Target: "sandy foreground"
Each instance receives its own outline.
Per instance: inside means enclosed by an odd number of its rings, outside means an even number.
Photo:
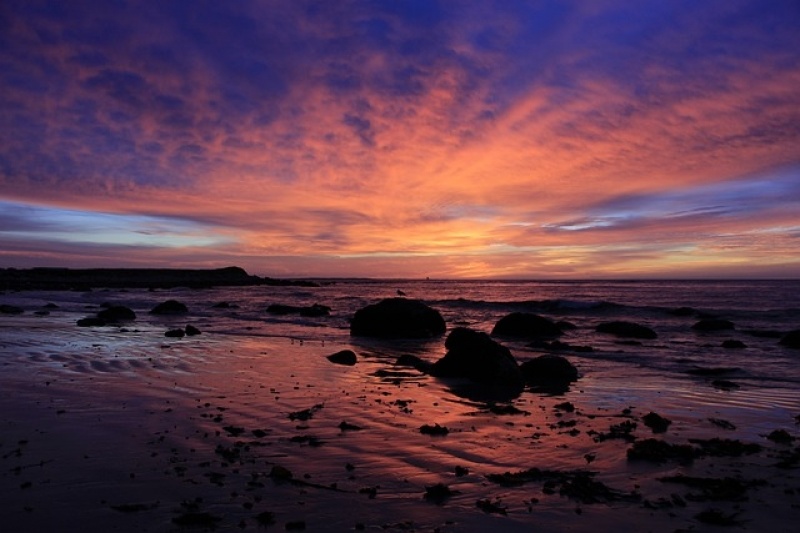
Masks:
[[[3,317],[0,344],[0,496],[3,502],[3,531],[183,531],[187,530],[430,531],[702,531],[711,530],[794,531],[800,516],[800,452],[796,417],[800,412],[796,391],[765,388],[720,389],[701,379],[675,379],[619,363],[574,359],[583,376],[565,395],[552,396],[527,392],[510,404],[492,405],[455,395],[451,385],[394,364],[399,354],[412,352],[427,357],[442,353],[441,341],[419,344],[368,342],[337,346],[270,337],[231,335],[211,330],[193,338],[167,339],[162,326],[142,324],[138,329],[57,327],[43,319],[36,328],[24,317]],[[631,449],[650,439],[681,446],[630,458]],[[332,364],[325,356],[348,347],[360,356],[355,367]],[[643,420],[652,411],[672,421],[663,433],[655,433]]]

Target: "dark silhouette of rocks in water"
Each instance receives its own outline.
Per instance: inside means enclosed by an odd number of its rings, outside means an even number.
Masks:
[[[102,327],[107,325],[106,321],[100,318],[96,317],[85,317],[77,321],[77,325],[80,327]]]
[[[691,316],[695,315],[696,311],[694,308],[688,307],[677,307],[666,312],[669,314],[675,316],[683,317],[687,316]]]
[[[444,436],[449,434],[449,430],[446,426],[441,426],[437,423],[432,426],[427,424],[424,425],[419,428],[420,433],[433,436]]]
[[[189,312],[186,305],[175,300],[168,300],[157,305],[151,309],[150,314],[160,315],[181,314]]]
[[[593,347],[589,346],[573,345],[557,340],[553,340],[552,342],[537,340],[528,344],[527,346],[533,348],[559,352],[564,351],[568,351],[584,353],[594,352]]]
[[[494,327],[491,334],[497,336],[530,338],[553,337],[562,335],[563,331],[552,321],[544,317],[531,313],[514,312],[500,319]]]
[[[228,302],[224,301],[216,303],[212,307],[212,308],[221,309],[227,309],[238,308],[237,304],[232,304]]]
[[[164,335],[165,337],[174,338],[182,338],[185,336],[185,332],[183,329],[177,328],[179,329],[173,329],[166,331]]]
[[[306,307],[281,304],[272,304],[267,308],[267,312],[273,314],[277,315],[298,314],[307,317],[315,317],[326,316],[330,314],[330,307],[319,304],[315,304]]]
[[[692,327],[694,330],[707,332],[727,330],[734,329],[734,324],[728,320],[712,318],[706,318],[695,323]]]
[[[417,356],[409,354],[403,354],[396,359],[395,365],[415,368],[417,370],[424,373],[430,373],[432,368],[433,364],[420,358]]]
[[[119,305],[114,305],[102,310],[97,313],[98,318],[110,322],[127,321],[136,320],[136,314],[134,311],[127,307]]]
[[[351,350],[343,350],[336,353],[327,356],[327,359],[333,363],[342,365],[351,366],[355,365],[357,362],[357,355]]]
[[[568,388],[570,384],[578,379],[578,371],[566,358],[556,355],[544,355],[525,362],[520,365],[520,370],[527,384],[536,389],[548,392],[558,393],[565,392]]]
[[[672,421],[654,412],[650,412],[642,417],[644,424],[648,427],[655,433],[662,433],[666,432],[668,428]]]
[[[741,341],[733,339],[729,339],[722,342],[721,347],[728,349],[741,349],[746,348],[746,344]]]
[[[779,342],[781,345],[786,346],[792,348],[800,348],[800,330],[793,330],[784,335]]]
[[[612,321],[599,324],[596,328],[596,332],[612,334],[618,337],[623,337],[643,339],[653,339],[657,338],[656,332],[649,327],[634,323],[625,321]]]
[[[22,314],[25,310],[22,308],[17,306],[2,304],[4,305],[0,305],[0,314],[9,314],[13,315],[18,314]]]
[[[189,336],[194,336],[199,335],[202,333],[199,329],[192,325],[187,325],[184,329],[186,335]]]
[[[522,392],[524,385],[523,375],[516,360],[508,349],[492,339],[487,334],[462,327],[453,329],[444,344],[448,351],[444,357],[435,362],[431,368],[431,374],[437,377],[452,378],[467,378],[476,383],[487,387],[504,396],[515,396]]]
[[[389,298],[358,310],[351,321],[350,332],[352,336],[376,337],[381,338],[428,338],[445,333],[446,325],[440,313],[422,302],[417,300],[401,298]]]

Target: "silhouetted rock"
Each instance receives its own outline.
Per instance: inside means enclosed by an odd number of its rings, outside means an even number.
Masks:
[[[415,368],[419,371],[425,373],[430,373],[433,364],[422,359],[417,356],[409,354],[403,354],[396,359],[395,365]]]
[[[150,314],[160,315],[179,314],[187,313],[188,311],[186,305],[182,303],[175,300],[168,300],[157,305],[152,309],[151,308]]]
[[[487,334],[466,328],[460,327],[452,331],[445,342],[445,346],[448,350],[445,356],[434,363],[431,369],[431,374],[438,377],[454,377],[467,378],[476,383],[498,389],[508,395],[516,395],[520,393],[524,386],[523,376],[515,359],[509,350],[492,339]]]
[[[746,348],[746,344],[741,341],[733,339],[728,339],[723,341],[721,345],[723,348],[730,349],[739,349]]]
[[[135,312],[129,308],[121,305],[114,306],[111,306],[97,313],[98,318],[111,322],[136,320],[136,316]]]
[[[555,337],[563,334],[563,331],[552,321],[544,317],[532,313],[514,312],[500,319],[494,327],[492,331],[492,335],[500,336],[529,338],[548,337]]]
[[[782,345],[792,348],[800,348],[800,330],[793,330],[784,335],[779,342]]]
[[[525,362],[520,365],[520,370],[527,384],[537,388],[541,388],[547,390],[566,390],[570,383],[578,380],[578,371],[566,358],[556,355],[543,355]]]
[[[678,307],[667,311],[669,315],[678,316],[691,316],[696,313],[695,309],[690,307]]]
[[[599,324],[596,328],[597,332],[612,334],[619,337],[624,337],[644,339],[653,339],[657,338],[656,332],[650,328],[639,324],[625,321],[612,321]]]
[[[237,308],[238,306],[225,301],[224,301],[216,303],[211,308],[224,309]]]
[[[99,327],[106,326],[107,322],[101,318],[95,317],[86,317],[77,321],[77,325],[80,327]]]
[[[183,338],[185,335],[184,329],[173,329],[166,331],[164,335],[165,337],[174,338]]]
[[[4,305],[0,305],[0,314],[22,314],[24,311],[24,309],[20,307],[12,305],[2,304]]]
[[[428,338],[445,333],[446,324],[439,312],[420,301],[402,298],[388,298],[376,304],[369,305],[357,311],[352,320],[350,330],[351,335],[358,336],[389,338]]]
[[[199,329],[192,325],[187,325],[184,329],[186,335],[189,336],[194,336],[199,335],[202,333]]]
[[[352,366],[357,363],[357,355],[351,350],[343,350],[336,353],[327,356],[327,359],[333,363],[343,365]]]
[[[648,427],[655,433],[665,433],[671,423],[670,420],[654,412],[650,412],[642,417],[644,424]]]
[[[712,318],[706,318],[695,323],[691,328],[695,330],[708,332],[734,329],[734,324],[728,320]]]

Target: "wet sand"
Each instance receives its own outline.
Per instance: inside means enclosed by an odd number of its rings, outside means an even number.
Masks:
[[[240,530],[377,531],[701,531],[710,530],[792,531],[800,516],[800,482],[796,391],[781,389],[722,389],[709,385],[710,378],[677,379],[617,362],[571,358],[584,376],[566,393],[555,396],[526,392],[510,404],[490,405],[456,395],[449,383],[394,364],[399,354],[414,353],[429,358],[443,354],[443,338],[424,343],[362,341],[343,343],[301,342],[282,337],[234,336],[215,330],[212,321],[197,324],[204,334],[184,339],[164,338],[164,324],[138,321],[135,328],[77,328],[47,317],[31,325],[32,316],[3,317],[0,412],[0,493],[5,531],[129,531]],[[662,455],[661,461],[629,458],[629,451],[648,438],[691,448],[690,454]],[[334,365],[325,357],[341,349],[353,349],[359,356],[355,366]],[[643,421],[651,411],[672,421],[664,433],[655,433]],[[447,427],[446,434],[425,434],[421,426]],[[790,438],[782,443],[774,430],[785,430]],[[535,355],[515,350],[518,358]]]

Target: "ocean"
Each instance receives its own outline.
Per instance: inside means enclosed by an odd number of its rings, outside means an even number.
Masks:
[[[7,393],[0,403],[1,450],[6,468],[0,486],[15,532],[58,526],[64,531],[105,528],[121,531],[169,530],[194,509],[215,518],[214,528],[231,531],[258,525],[257,510],[267,510],[287,526],[303,520],[310,530],[527,531],[589,530],[611,527],[667,531],[698,526],[710,505],[744,529],[780,531],[800,517],[793,491],[800,491],[796,470],[777,469],[774,463],[792,456],[800,406],[800,350],[779,345],[781,335],[800,327],[800,281],[543,281],[335,280],[316,280],[320,287],[268,286],[204,289],[9,292],[0,296],[0,304],[22,307],[24,313],[0,315],[0,380]],[[488,333],[502,316],[521,310],[575,325],[559,339],[568,345],[556,352],[577,366],[580,377],[564,394],[552,395],[527,391],[507,403],[517,410],[496,411],[492,404],[462,396],[452,384],[394,364],[401,355],[412,354],[432,362],[445,355],[444,336],[421,340],[385,340],[349,336],[349,322],[359,308],[399,294],[426,302],[441,313],[450,329],[459,325]],[[656,437],[677,445],[711,437],[758,444],[763,450],[754,455],[651,464],[634,462],[625,456],[633,442]],[[572,472],[589,468],[593,478],[621,490],[630,499],[587,498],[539,484],[496,485],[491,475],[533,468]],[[679,475],[767,480],[743,499],[695,499],[662,481],[664,475]],[[76,322],[110,304],[129,306],[138,318],[121,326],[77,327]],[[656,339],[623,339],[595,331],[597,324],[619,319],[652,327]],[[499,338],[520,363],[551,351],[549,346]],[[330,307],[330,315],[314,317],[266,312],[271,304]],[[153,306],[170,298],[185,303],[189,313],[175,317],[148,315]],[[655,435],[641,420],[653,411],[673,422],[665,435]],[[732,329],[704,332],[691,327],[708,316],[733,322]],[[325,356],[344,349],[354,350],[359,362],[351,368],[330,363]],[[438,483],[455,491],[443,502],[430,503],[423,495]],[[179,339],[164,337],[164,331],[192,324],[203,334]],[[276,464],[295,473],[292,483],[279,483],[269,475]],[[628,420],[631,438],[606,438],[610,428]],[[419,433],[422,425],[449,427],[449,434],[438,438]],[[774,430],[787,432],[788,444],[767,439]],[[724,341],[740,341],[737,348],[723,347]]]

